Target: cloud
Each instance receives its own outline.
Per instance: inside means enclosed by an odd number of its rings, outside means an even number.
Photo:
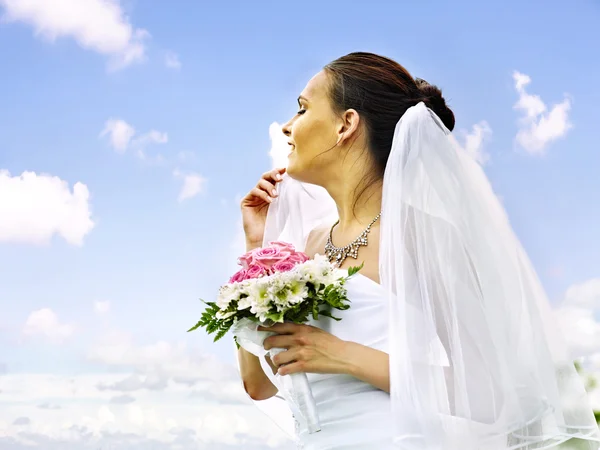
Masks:
[[[282,126],[277,122],[273,122],[269,128],[269,134],[271,142],[271,148],[269,152],[272,162],[273,168],[283,167],[287,167],[288,163],[288,155],[290,151],[290,146],[288,143],[288,139],[282,131]]]
[[[567,289],[564,299],[555,311],[557,316],[559,325],[575,358],[583,357],[599,363],[597,368],[600,368],[600,323],[596,318],[596,312],[600,307],[600,279],[593,279],[572,286]]]
[[[61,405],[60,407],[59,405],[47,402],[45,402],[37,406],[39,409],[50,410],[57,410],[61,409]]]
[[[140,136],[133,141],[133,145],[139,146],[143,147],[149,144],[164,144],[168,142],[168,137],[167,133],[161,132],[155,130],[151,130],[151,131]]]
[[[94,312],[99,315],[103,315],[108,313],[110,311],[110,307],[111,307],[110,301],[96,301],[94,304]]]
[[[191,391],[189,395],[193,398],[205,401],[212,401],[221,404],[243,404],[247,402],[247,397],[240,387],[239,382],[231,380],[232,381],[225,381],[206,383],[202,388]]]
[[[27,417],[19,417],[13,421],[13,425],[22,426],[28,425],[31,424],[31,420]]]
[[[75,183],[71,192],[67,182],[55,176],[26,171],[19,176],[11,176],[7,170],[0,170],[0,238],[0,242],[21,242],[37,244],[47,244],[55,234],[59,235],[72,245],[82,246],[84,237],[94,228],[94,223],[91,218],[90,195],[87,186],[79,182]]]
[[[147,155],[145,151],[145,147],[152,144],[166,144],[168,141],[168,137],[167,133],[154,130],[153,130],[140,136],[136,138],[132,141],[132,146],[137,148],[136,155],[141,159],[149,162],[153,159],[157,163],[163,162],[163,159],[161,155],[157,155],[153,158],[151,158]]]
[[[151,373],[146,375],[133,374],[121,380],[111,384],[100,383],[97,388],[101,390],[106,390],[126,392],[132,392],[144,389],[151,390],[164,390],[167,386],[169,378],[164,374]]]
[[[168,450],[195,448],[291,449],[294,445],[283,433],[254,407],[241,391],[241,383],[233,383],[227,370],[221,373],[219,364],[213,365],[207,362],[205,375],[215,379],[198,386],[196,390],[208,390],[220,383],[218,375],[224,374],[227,387],[221,391],[237,389],[238,393],[227,393],[223,400],[217,394],[212,398],[191,396],[189,386],[172,383],[164,390],[140,390],[134,396],[129,392],[115,396],[110,392],[96,388],[101,384],[116,384],[123,375],[106,373],[71,376],[36,374],[19,374],[3,376],[3,406],[0,410],[0,449],[14,449],[38,448],[46,450],[76,450],[105,448],[127,450],[163,449]],[[42,409],[36,406],[51,399],[62,404],[60,409]],[[15,418],[28,417],[29,424],[15,425]],[[232,401],[236,394],[240,397],[239,403]]]
[[[207,180],[198,174],[196,173],[190,173],[186,174],[182,173],[178,170],[174,170],[173,174],[176,178],[182,180],[183,182],[178,198],[178,202],[182,202],[186,200],[194,197],[203,192],[205,184]]]
[[[109,139],[112,146],[118,153],[124,153],[128,147],[135,133],[135,129],[122,119],[117,119],[110,118],[107,121],[103,130],[100,135],[101,138],[109,134]]]
[[[166,52],[164,61],[167,68],[178,70],[181,68],[181,63],[179,57],[176,53],[169,51],[170,52]]]
[[[61,343],[72,336],[74,333],[74,327],[70,325],[61,323],[57,315],[50,308],[44,308],[32,312],[27,319],[22,331],[23,335],[33,337],[41,336],[42,337],[53,343]]]
[[[149,145],[155,145],[166,144],[168,141],[168,133],[155,130],[152,130],[146,133],[136,136],[137,132],[133,126],[121,119],[110,118],[106,121],[105,126],[99,136],[101,138],[107,136],[111,145],[116,152],[122,154],[129,149],[132,148],[136,150],[135,154],[139,158],[146,161],[151,161],[145,152],[145,148]],[[157,162],[162,162],[162,157],[159,155],[153,158]]]
[[[594,278],[583,283],[571,286],[566,292],[565,297],[565,302],[570,305],[575,305],[593,309],[600,309],[600,278]]]
[[[195,159],[195,153],[190,151],[180,151],[177,155],[178,160],[183,162]]]
[[[492,135],[492,129],[486,121],[480,121],[478,124],[474,124],[470,133],[463,130],[462,132],[464,140],[464,148],[479,164],[483,165],[487,163],[490,158],[489,154],[484,151],[484,144],[489,141]]]
[[[543,155],[549,143],[562,137],[572,128],[568,115],[571,108],[571,100],[567,97],[560,103],[553,105],[549,112],[546,105],[539,96],[527,93],[525,89],[527,85],[531,83],[531,77],[515,70],[513,77],[519,98],[513,109],[521,111],[523,115],[520,119],[520,128],[516,137],[517,143],[530,154]]]
[[[132,26],[122,8],[119,0],[0,0],[0,6],[4,7],[3,20],[10,22],[22,22],[34,27],[35,35],[52,42],[60,38],[72,38],[83,48],[105,55],[109,58],[108,70],[117,70],[134,63],[144,61],[146,56],[146,44],[149,34],[146,30]]]
[[[115,396],[111,398],[109,402],[112,404],[116,404],[121,405],[129,404],[135,402],[135,398],[129,395],[118,395],[120,396]]]
[[[230,366],[220,362],[212,356],[191,353],[184,341],[175,344],[164,341],[159,341],[153,344],[139,345],[135,342],[131,334],[118,331],[111,331],[100,338],[88,351],[87,357],[90,361],[103,364],[109,367],[133,369],[138,374],[128,378],[118,380],[118,383],[101,385],[103,390],[116,390],[124,392],[132,392],[140,389],[159,390],[167,388],[166,378],[178,384],[181,379],[188,387],[200,381],[205,380],[211,381],[231,379],[237,377],[237,372]]]

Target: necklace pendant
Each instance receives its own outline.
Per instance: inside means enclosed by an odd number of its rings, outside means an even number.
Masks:
[[[325,253],[330,263],[334,264],[340,267],[346,258],[350,256],[354,259],[358,258],[359,247],[368,245],[368,234],[370,231],[373,224],[378,220],[381,215],[381,211],[357,238],[346,246],[340,248],[333,245],[332,240],[332,233],[334,228],[339,222],[339,220],[331,227],[325,247]]]

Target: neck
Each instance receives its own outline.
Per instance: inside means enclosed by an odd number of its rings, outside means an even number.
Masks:
[[[340,233],[353,233],[358,229],[362,229],[369,225],[381,210],[382,196],[382,188],[383,180],[368,184],[363,184],[369,180],[365,176],[365,172],[358,173],[355,171],[348,170],[338,172],[344,175],[332,177],[323,186],[334,200],[337,207],[339,219],[339,223],[337,227]]]

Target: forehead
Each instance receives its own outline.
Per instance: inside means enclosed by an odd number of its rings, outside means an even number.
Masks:
[[[326,97],[329,80],[325,71],[321,71],[311,78],[303,90],[301,95],[305,97],[310,101],[317,99]]]

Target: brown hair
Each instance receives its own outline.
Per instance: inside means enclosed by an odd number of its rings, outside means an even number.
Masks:
[[[455,123],[454,114],[447,106],[440,89],[420,79],[414,79],[404,67],[389,58],[366,52],[354,52],[335,60],[323,67],[330,79],[329,95],[333,110],[340,113],[348,109],[356,109],[364,123],[367,136],[369,151],[377,169],[376,178],[382,178],[391,148],[394,132],[398,121],[409,108],[421,102],[434,111],[448,129],[453,130]]]

